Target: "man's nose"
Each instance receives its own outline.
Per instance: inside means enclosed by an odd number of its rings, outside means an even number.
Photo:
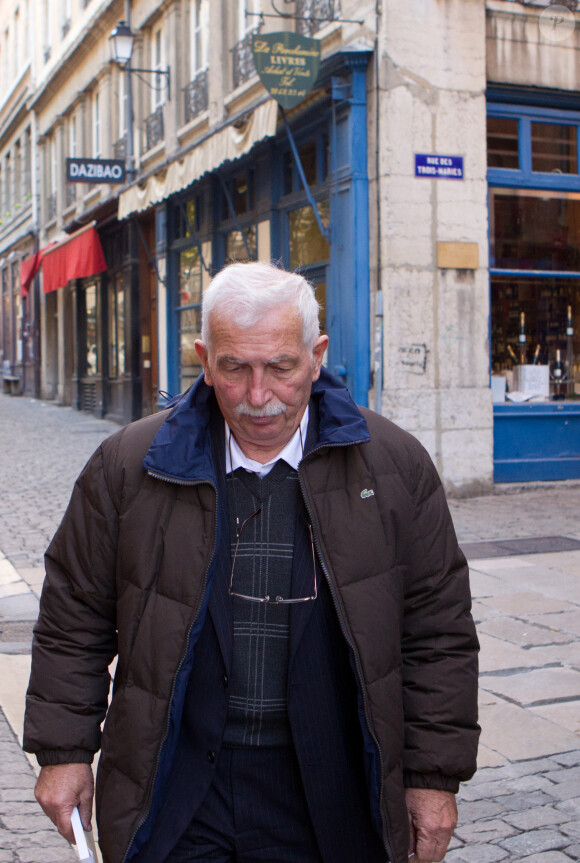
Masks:
[[[248,395],[250,403],[254,406],[262,406],[267,402],[270,396],[270,392],[264,374],[262,370],[252,370],[249,391]]]

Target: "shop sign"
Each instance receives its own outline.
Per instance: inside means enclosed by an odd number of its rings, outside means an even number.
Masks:
[[[429,154],[415,154],[415,176],[418,177],[452,179],[464,179],[464,174],[463,157],[459,156],[453,156]]]
[[[313,87],[317,78],[320,60],[321,48],[320,40],[302,36],[291,32],[277,32],[265,34],[254,34],[252,44],[254,63],[259,76],[264,86],[277,102],[285,109],[290,109],[299,103]]]
[[[82,158],[66,158],[66,182],[103,183],[120,184],[125,182],[126,174],[125,160],[117,160]]]

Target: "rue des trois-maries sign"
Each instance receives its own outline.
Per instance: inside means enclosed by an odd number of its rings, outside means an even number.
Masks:
[[[88,158],[66,158],[66,182],[102,183],[119,184],[125,183],[126,173],[125,160],[94,159]]]
[[[299,103],[314,86],[318,73],[321,51],[320,40],[302,36],[291,32],[277,32],[265,34],[254,34],[252,44],[254,63],[259,76],[265,88],[284,109],[290,109]]]

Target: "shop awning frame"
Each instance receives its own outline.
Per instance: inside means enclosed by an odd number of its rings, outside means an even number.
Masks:
[[[249,152],[253,146],[265,138],[274,137],[277,131],[278,103],[273,99],[269,99],[254,109],[243,129],[238,129],[231,123],[205,138],[182,158],[170,163],[163,175],[154,173],[141,186],[138,182],[119,194],[118,220],[123,220],[136,213],[145,211],[156,204],[185,189],[205,174],[215,170],[227,162],[234,161]]]
[[[49,293],[66,285],[70,280],[90,277],[106,270],[107,266],[98,233],[95,228],[95,222],[92,222],[60,241],[49,246],[42,250],[43,292]]]

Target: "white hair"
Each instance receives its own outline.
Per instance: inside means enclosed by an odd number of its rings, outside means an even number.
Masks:
[[[296,305],[296,312],[302,320],[303,344],[311,354],[315,343],[320,334],[319,315],[320,308],[311,285],[304,277],[266,262],[247,262],[229,264],[213,278],[202,298],[202,340],[209,346],[211,339],[211,318],[220,317],[233,322],[242,329],[255,325],[263,315],[279,307],[292,303]]]

